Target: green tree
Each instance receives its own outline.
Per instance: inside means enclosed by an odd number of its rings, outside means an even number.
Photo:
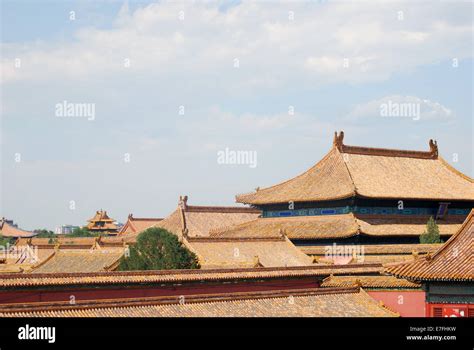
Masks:
[[[153,270],[176,269],[196,269],[200,268],[196,255],[187,249],[178,239],[175,235],[164,229],[160,228],[150,228],[139,234],[134,245],[129,247],[129,252],[122,257],[119,265],[118,270],[122,271],[139,270]]]
[[[86,228],[84,227],[80,227],[82,228],[78,228],[74,229],[72,233],[66,236],[71,237],[95,237],[99,235],[90,231]]]
[[[34,237],[43,238],[55,238],[56,236],[53,231],[48,230],[44,229],[38,229],[33,231],[35,233],[37,233],[38,234]]]
[[[0,245],[2,248],[3,246],[5,250],[8,244],[12,245],[13,243],[13,239],[9,237],[5,237],[1,235],[0,236]]]
[[[439,230],[438,226],[432,216],[430,218],[427,223],[425,232],[424,233],[420,235],[420,243],[425,244],[442,243],[442,241],[440,237]]]

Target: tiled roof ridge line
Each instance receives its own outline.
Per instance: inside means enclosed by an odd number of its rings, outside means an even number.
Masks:
[[[182,203],[178,204],[178,208],[177,209],[181,224],[181,235],[183,236],[187,236],[187,229],[186,220],[185,211],[181,204]]]
[[[193,206],[188,205],[185,209],[186,212],[209,212],[216,213],[214,212],[229,213],[261,213],[261,211],[255,208],[248,207],[230,206],[197,206],[193,205]]]
[[[425,159],[431,159],[433,160],[438,159],[438,154],[432,151],[402,150],[398,149],[379,148],[356,146],[342,145],[339,152],[346,154],[355,154],[375,156],[400,157],[410,158]]]
[[[409,289],[419,289],[421,285],[418,283],[410,281],[405,278],[401,278],[391,275],[386,275],[382,274],[374,276],[370,275],[365,276],[337,275],[332,274],[327,277],[323,279],[321,283],[321,287],[325,288],[325,284],[327,284],[332,288],[336,288],[346,286],[344,281],[340,281],[346,279],[355,279],[353,285],[359,285],[363,288],[378,289],[384,289],[388,287],[386,284],[377,281],[382,280],[385,278],[394,279],[401,283],[406,282],[409,284],[400,288]],[[376,283],[366,283],[371,280]]]
[[[337,131],[335,134],[335,140],[333,143],[333,148],[337,149],[340,157],[342,157],[342,161],[343,163],[352,185],[352,195],[355,196],[359,194],[353,178],[351,173],[347,165],[347,161],[346,160],[340,148],[338,147],[336,139],[337,139]],[[343,146],[342,143],[342,139],[344,135],[343,131],[340,132],[341,142],[341,147]]]
[[[284,241],[286,237],[282,236],[277,236],[263,237],[259,236],[243,237],[223,237],[216,236],[212,237],[186,237],[189,242],[207,242],[211,243],[232,242],[251,242],[280,241]]]
[[[151,217],[134,217],[132,212],[128,215],[128,219],[132,221],[159,221],[163,220],[163,218]]]
[[[467,229],[473,219],[474,215],[474,208],[472,208],[461,227],[458,231],[449,238],[447,242],[429,257],[431,259],[435,258],[437,256],[443,251],[445,250],[455,241],[456,237],[457,237],[463,233],[464,233],[465,229]]]
[[[474,179],[463,173],[452,166],[443,158],[440,155],[438,158],[441,162],[447,169],[451,171],[457,175],[470,182],[474,183]]]
[[[380,301],[378,302],[371,296],[362,288],[360,288],[360,293],[371,299],[374,303],[375,304],[377,304],[389,312],[399,317],[400,315],[401,314],[397,312],[386,306],[384,302]]]
[[[51,254],[45,259],[37,264],[32,266],[30,271],[33,271],[38,268],[42,266],[52,259],[58,252],[58,250],[53,250],[55,251]]]
[[[133,233],[136,233],[137,231],[137,229],[133,223],[133,221],[132,220],[128,220],[126,225],[129,225],[132,230]],[[124,227],[125,229],[125,226]]]
[[[411,220],[416,219],[420,220],[422,219],[428,221],[432,214],[413,214],[408,215],[404,214],[372,214],[354,213],[355,217],[360,220],[375,219],[402,219]],[[445,221],[448,219],[460,219],[461,214],[448,214],[444,216],[443,221]],[[457,223],[461,224],[465,221],[463,220]],[[344,215],[343,213],[339,215]],[[464,218],[464,213],[462,215]]]
[[[20,275],[4,274],[0,274],[0,279],[19,279],[38,278],[45,277],[43,278],[77,277],[102,277],[113,277],[117,276],[122,277],[145,276],[163,275],[164,276],[171,274],[180,275],[193,275],[218,273],[222,274],[264,272],[279,272],[283,271],[292,272],[296,272],[302,270],[322,270],[320,271],[335,269],[334,265],[326,265],[320,266],[308,265],[306,266],[276,267],[244,268],[216,269],[168,270],[154,270],[132,271],[89,272],[57,273],[53,275],[46,273],[37,273],[33,274],[25,273]],[[383,264],[377,263],[363,264],[339,265],[338,264],[337,269],[347,269],[349,270],[359,268],[382,268]]]
[[[119,266],[122,256],[119,256],[115,261],[108,265],[105,265],[104,267],[104,271],[109,271],[113,270]]]
[[[28,310],[32,311],[45,309],[49,311],[65,310],[99,308],[130,307],[152,305],[180,305],[245,300],[282,298],[306,296],[312,296],[338,294],[352,294],[361,293],[362,288],[358,287],[345,287],[343,288],[322,288],[300,289],[280,290],[245,292],[241,292],[214,294],[203,294],[189,295],[185,296],[185,304],[181,303],[180,296],[166,296],[135,298],[109,299],[81,300],[73,304],[69,303],[68,301],[28,303],[20,304],[6,304],[0,305],[0,313],[13,313]]]
[[[438,159],[438,149],[437,142],[431,139],[430,138],[429,143],[430,151],[403,150],[399,149],[380,148],[357,146],[352,146],[343,144],[344,136],[344,131],[342,131],[338,134],[336,130],[334,137],[333,143],[333,147],[336,147],[341,153],[354,154],[368,155],[379,156],[402,157],[414,158],[427,159]]]

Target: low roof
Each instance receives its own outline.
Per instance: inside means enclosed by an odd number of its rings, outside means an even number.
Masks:
[[[201,295],[181,297],[155,297],[151,298],[85,301],[78,301],[72,305],[68,302],[41,303],[0,306],[0,317],[395,317],[399,315],[383,307],[360,288],[332,289],[319,289],[234,293],[211,295]]]
[[[106,271],[115,268],[119,260],[124,253],[124,249],[98,249],[84,250],[57,250],[49,257],[33,268],[32,273],[51,273],[74,272],[91,272]]]
[[[474,180],[456,170],[438,155],[437,143],[430,140],[430,151],[424,152],[349,146],[343,144],[344,132],[335,135],[332,149],[323,159],[303,174],[276,185],[247,194],[243,194],[236,197],[237,202],[258,205],[277,203],[302,202],[333,200],[348,198],[356,196],[369,198],[388,199],[450,200],[474,201]]]
[[[421,281],[474,281],[474,208],[468,216],[459,231],[452,236],[441,248],[434,253],[417,259],[413,262],[395,265],[386,267],[387,272],[398,277]]]
[[[202,237],[209,236],[209,231],[217,229],[232,226],[256,219],[261,214],[260,210],[244,207],[207,206],[191,206],[187,204],[188,196],[181,196],[177,209],[165,219],[157,223],[154,227],[160,227],[166,229],[180,237],[181,237],[184,231],[190,237]]]
[[[426,230],[426,226],[429,216],[394,216],[386,215],[378,217],[374,216],[356,215],[350,213],[338,215],[330,215],[258,218],[232,227],[212,231],[210,236],[217,237],[271,237],[283,232],[291,239],[307,240],[335,238],[345,238],[361,234],[372,236],[419,236]],[[440,235],[450,235],[455,233],[462,223],[462,217],[454,216],[438,221]]]
[[[9,224],[5,219],[1,219],[0,222],[0,236],[7,237],[19,238],[20,237],[32,237],[38,234],[36,233],[23,230],[22,230]]]
[[[63,246],[79,246],[85,248],[90,248],[94,245],[96,241],[100,239],[99,237],[76,237],[60,236],[49,238],[35,237],[27,239],[28,238],[21,238],[17,240],[16,244],[17,246],[26,245],[46,247]]]
[[[297,266],[307,266],[312,264],[313,259],[303,253],[297,248],[285,237],[265,239],[236,239],[188,238],[185,240],[186,244],[197,256],[202,269],[213,268],[252,267],[274,267]]]
[[[359,286],[365,289],[419,289],[421,285],[404,279],[400,279],[393,276],[385,276],[381,275],[379,276],[330,276],[324,279],[320,287],[327,288],[344,288],[356,286]]]
[[[241,280],[295,278],[325,276],[341,274],[345,275],[354,274],[358,275],[377,274],[383,270],[383,266],[379,264],[363,264],[359,265],[344,265],[340,266],[320,265],[302,266],[302,267],[242,268],[203,270],[198,269],[190,270],[131,271],[99,271],[74,273],[70,272],[48,273],[29,273],[12,275],[8,274],[0,275],[0,289],[32,287],[45,287],[75,285],[128,285],[148,283],[181,283],[197,281],[202,282],[209,282]]]

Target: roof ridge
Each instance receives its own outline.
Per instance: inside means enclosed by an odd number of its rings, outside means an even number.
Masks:
[[[351,181],[353,189],[353,195],[357,195],[358,193],[357,186],[356,186],[350,170],[349,169],[347,165],[346,159],[344,157],[342,153],[337,146],[336,149],[340,152],[338,152],[341,157],[342,157],[342,161]],[[343,135],[343,131],[341,131],[342,137]],[[337,137],[337,132],[336,135],[335,137]],[[333,147],[335,147],[334,145]]]
[[[382,301],[378,301],[371,296],[362,288],[360,288],[360,293],[365,295],[366,297],[370,298],[373,302],[373,303],[378,305],[384,309],[388,312],[399,317],[400,315],[401,314],[397,312],[386,306]]]
[[[192,205],[188,205],[185,209],[186,212],[221,212],[244,213],[261,213],[261,210],[256,209],[256,208],[236,206],[204,206]]]
[[[193,275],[218,273],[221,274],[231,274],[239,272],[245,273],[262,272],[294,271],[307,270],[330,270],[336,268],[332,265],[309,265],[305,266],[268,267],[258,268],[238,268],[218,269],[220,268],[202,270],[200,269],[163,270],[120,271],[100,272],[63,272],[54,274],[54,278],[65,277],[80,277],[103,276],[111,277],[112,276],[118,276],[122,277],[127,276],[140,276],[167,275],[171,274],[180,275]],[[25,273],[20,275],[0,274],[0,279],[23,279],[45,277],[52,277],[51,274],[42,274],[38,273],[32,274]],[[336,269],[345,269],[349,270],[359,268],[367,268],[372,267],[377,268],[381,268],[384,266],[379,263],[361,263],[363,264],[338,265]]]
[[[438,149],[437,142],[431,139],[429,140],[429,144],[430,150],[428,151],[403,150],[399,149],[379,148],[372,147],[356,146],[345,145],[343,142],[344,137],[344,133],[342,130],[339,134],[335,132],[333,143],[333,147],[336,147],[341,153],[356,154],[379,156],[404,157],[414,158],[429,159],[438,159]]]
[[[146,217],[140,218],[132,217],[131,220],[134,221],[160,221],[164,219],[162,218],[156,218]]]
[[[285,240],[284,236],[270,236],[266,237],[255,236],[251,237],[189,237],[187,238],[189,242],[206,242],[210,243],[235,242],[251,242],[274,241],[283,241]]]
[[[181,224],[181,233],[183,234],[187,228],[186,222],[185,211],[181,205],[182,204],[179,204],[177,209]]]
[[[30,272],[31,270],[31,272],[47,263],[49,261],[59,252],[58,250],[54,250],[52,254],[51,254],[45,259],[37,264],[32,266]]]
[[[351,154],[356,154],[376,156],[401,157],[415,158],[426,159],[431,159],[433,160],[438,159],[438,155],[432,151],[403,150],[399,149],[379,148],[370,147],[356,146],[343,145],[340,149],[340,153]]]
[[[474,209],[473,207],[468,215],[462,225],[457,232],[452,235],[448,240],[448,241],[443,244],[438,250],[431,255],[431,259],[435,258],[435,257],[443,251],[447,249],[456,239],[456,238],[466,231],[464,230],[469,227],[471,223],[471,221],[474,221]]]
[[[445,165],[447,169],[451,171],[457,175],[470,182],[474,183],[474,179],[463,173],[452,166],[443,158],[440,156],[437,158],[440,160],[443,165]]]

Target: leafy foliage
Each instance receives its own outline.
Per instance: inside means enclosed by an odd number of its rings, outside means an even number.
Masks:
[[[420,236],[420,243],[425,244],[442,243],[442,241],[440,237],[439,230],[438,226],[432,216],[429,220],[428,220],[425,232],[421,235]]]
[[[152,270],[175,269],[195,269],[200,268],[196,255],[187,249],[178,239],[175,235],[164,229],[160,228],[150,228],[140,234],[137,238],[136,244],[129,247],[129,253],[122,257],[118,269],[122,271],[139,270]]]
[[[56,236],[56,234],[52,231],[44,229],[39,229],[32,231],[38,234],[34,237],[43,238],[55,238]]]
[[[69,237],[96,237],[101,235],[90,231],[86,228],[84,227],[80,227],[82,228],[75,228],[72,233],[67,235]]]
[[[6,248],[8,244],[13,244],[13,239],[9,237],[5,237],[1,235],[0,236],[0,246],[4,247]]]

